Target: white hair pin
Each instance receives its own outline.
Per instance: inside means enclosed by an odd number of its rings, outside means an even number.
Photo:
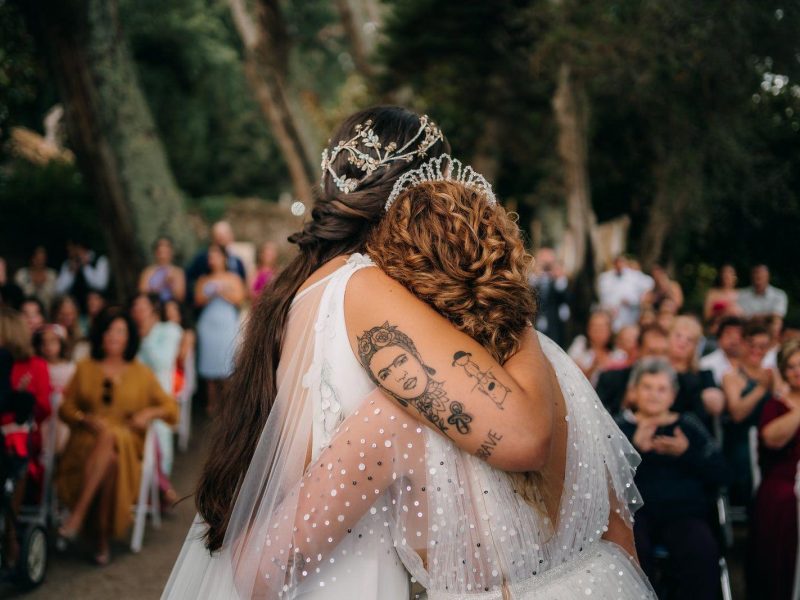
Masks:
[[[459,160],[444,154],[425,163],[418,169],[406,172],[397,179],[385,205],[385,210],[388,211],[396,199],[405,191],[425,182],[440,181],[448,181],[460,183],[465,186],[484,193],[490,205],[495,205],[497,201],[490,184],[484,176],[474,171],[471,166],[464,166]]]

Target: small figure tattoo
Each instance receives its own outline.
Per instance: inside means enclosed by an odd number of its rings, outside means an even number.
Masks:
[[[457,401],[453,401],[450,405],[451,416],[447,420],[448,424],[454,425],[461,434],[468,434],[470,431],[469,423],[473,420],[471,416],[463,411],[463,405]]]
[[[472,358],[472,354],[468,352],[460,351],[454,354],[452,366],[459,366],[463,368],[468,376],[477,380],[476,387],[485,395],[489,397],[499,409],[503,409],[503,404],[511,390],[497,379],[490,369],[485,371],[481,370],[477,363]]]

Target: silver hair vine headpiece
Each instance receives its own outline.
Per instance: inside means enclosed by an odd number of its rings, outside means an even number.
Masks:
[[[460,183],[465,186],[484,193],[489,204],[494,206],[497,202],[490,183],[480,174],[474,171],[471,166],[464,166],[459,160],[444,154],[425,163],[418,169],[407,172],[400,176],[395,183],[391,193],[385,205],[385,210],[388,211],[396,199],[406,190],[425,182],[434,181],[448,181]]]
[[[415,136],[399,149],[396,142],[391,142],[384,148],[372,128],[373,123],[371,119],[355,127],[356,135],[348,141],[340,140],[336,146],[329,152],[327,148],[323,150],[321,163],[322,175],[320,186],[324,189],[324,179],[329,173],[338,189],[346,194],[355,191],[362,182],[381,167],[387,167],[392,163],[398,161],[411,162],[415,156],[425,156],[428,149],[435,143],[443,139],[443,134],[437,125],[426,115],[421,115],[420,126]],[[359,178],[349,178],[338,175],[331,166],[340,152],[347,152],[349,162],[359,168],[364,174]],[[420,143],[412,148],[416,142]],[[360,144],[364,149],[359,148]]]

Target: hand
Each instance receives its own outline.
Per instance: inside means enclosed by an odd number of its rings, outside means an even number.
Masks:
[[[654,437],[657,426],[657,424],[650,421],[642,420],[638,422],[637,428],[632,439],[632,442],[635,447],[642,452],[649,452],[654,449]]]
[[[145,409],[128,417],[127,423],[130,428],[141,433],[145,433],[151,421],[149,410]]]
[[[774,380],[772,372],[770,369],[764,369],[758,381],[760,385],[768,391],[772,391]]]
[[[672,436],[656,436],[653,440],[653,449],[657,454],[668,455],[678,457],[685,453],[689,446],[689,440],[682,431],[680,427],[676,427]]]
[[[16,391],[21,392],[28,391],[28,387],[32,379],[31,373],[25,373],[20,379],[16,387]]]
[[[85,415],[81,423],[85,427],[94,433],[99,434],[107,429],[108,426],[105,420],[97,416],[93,415]]]

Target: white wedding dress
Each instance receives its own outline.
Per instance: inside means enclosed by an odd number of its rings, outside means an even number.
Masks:
[[[540,335],[544,351],[555,368],[565,398],[568,415],[568,443],[564,487],[556,524],[516,495],[510,477],[457,448],[450,440],[416,421],[376,388],[351,351],[344,320],[344,294],[351,274],[372,264],[368,258],[354,253],[347,264],[299,294],[292,306],[278,373],[279,389],[270,417],[240,489],[222,550],[211,556],[199,540],[205,525],[198,519],[190,531],[162,599],[302,598],[385,600],[409,598],[408,574],[425,589],[428,600],[469,600],[608,598],[656,598],[644,576],[632,559],[616,545],[601,539],[613,509],[628,521],[641,502],[632,477],[639,457],[608,415],[579,369],[552,341]]]

